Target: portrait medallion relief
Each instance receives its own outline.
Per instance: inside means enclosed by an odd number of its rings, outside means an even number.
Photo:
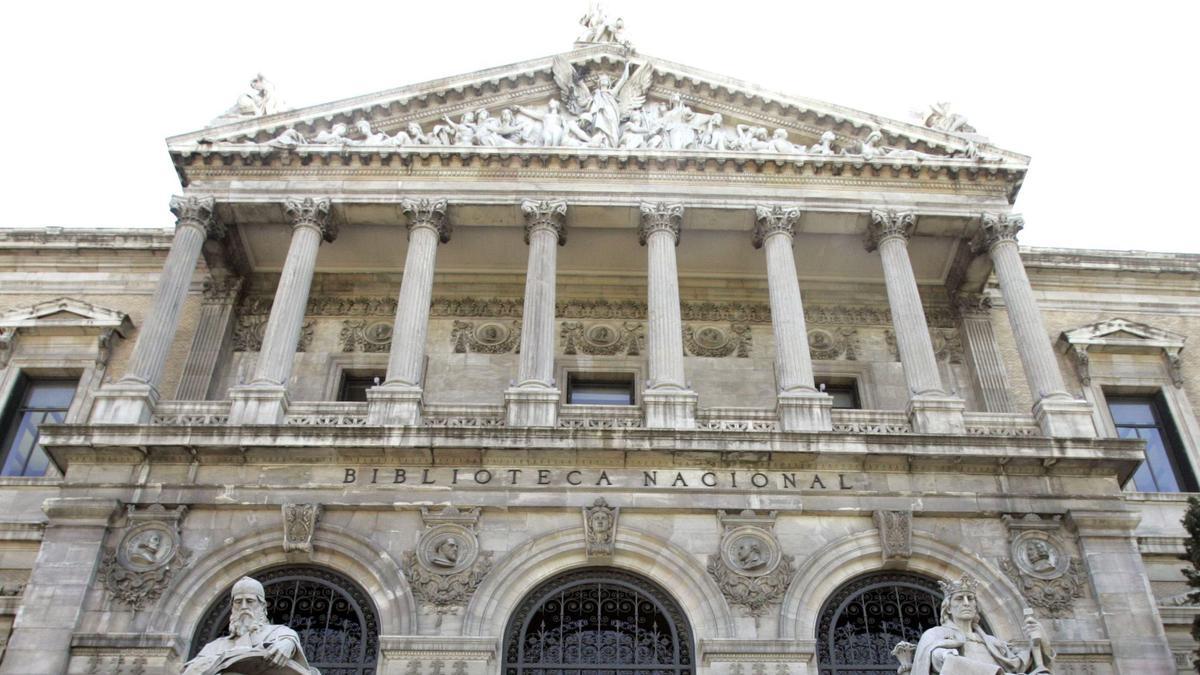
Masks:
[[[393,327],[391,323],[384,321],[378,321],[368,324],[363,330],[363,338],[366,342],[377,345],[389,344],[392,337]]]
[[[588,328],[585,333],[585,340],[592,345],[596,347],[609,347],[617,343],[621,339],[622,332],[613,326],[606,324],[597,324]]]
[[[167,524],[160,522],[146,522],[130,530],[125,536],[118,550],[118,563],[131,570],[142,571],[154,569],[168,563],[173,556],[178,545],[174,533]]]
[[[1060,545],[1052,536],[1042,531],[1025,531],[1014,537],[1011,546],[1011,558],[1022,573],[1036,578],[1049,580],[1059,577],[1067,572],[1071,562],[1069,554],[1065,553]]]
[[[718,349],[724,346],[728,342],[728,338],[725,332],[719,328],[711,326],[706,326],[699,329],[695,332],[695,339],[698,344],[708,349]]]
[[[135,610],[141,610],[155,603],[169,584],[177,570],[187,564],[190,554],[181,544],[180,523],[187,509],[183,505],[169,511],[158,503],[144,508],[129,504],[126,513],[127,528],[115,547],[106,550],[98,577],[115,600]]]
[[[749,526],[734,529],[726,535],[721,551],[725,564],[731,569],[744,576],[764,576],[773,572],[778,566],[782,557],[782,553],[775,539],[763,529]]]
[[[478,342],[484,345],[491,346],[498,345],[504,342],[509,336],[509,328],[500,323],[494,322],[480,324],[475,330],[475,337]]]
[[[419,563],[430,571],[441,574],[454,574],[471,567],[478,556],[478,545],[473,533],[461,525],[447,523],[430,528],[422,535],[417,547],[417,555]]]

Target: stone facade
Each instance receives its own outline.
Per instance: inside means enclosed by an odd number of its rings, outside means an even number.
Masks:
[[[357,612],[367,667],[388,675],[518,673],[510,647],[539,592],[586,572],[664,599],[663,616],[686,629],[686,664],[695,674],[817,674],[829,652],[825,621],[848,586],[875,575],[929,585],[973,575],[989,633],[1019,639],[1028,606],[1055,647],[1054,673],[1186,673],[1192,615],[1179,572],[1185,495],[1123,490],[1144,455],[1140,442],[1118,439],[1105,396],[1161,393],[1191,472],[1200,470],[1200,363],[1184,342],[1200,330],[1200,256],[1016,248],[1020,219],[1010,211],[1029,159],[993,146],[975,132],[888,120],[813,101],[759,92],[749,85],[631,52],[594,16],[588,39],[564,55],[288,113],[265,105],[261,77],[243,114],[231,109],[216,127],[168,139],[185,195],[172,201],[176,232],[0,230],[0,393],[8,402],[25,377],[69,377],[80,382],[64,423],[43,426],[41,439],[54,461],[46,476],[0,478],[0,674],[170,673],[223,630],[220,601],[243,575],[274,583],[305,574]],[[616,119],[571,112],[590,143],[386,145],[414,120],[421,134],[444,115],[557,101],[564,60],[594,96],[631,61],[642,100]],[[729,125],[781,127],[792,139],[784,149],[712,142],[716,113]],[[645,112],[672,103],[665,146],[610,148]],[[580,375],[630,384],[631,405],[583,405],[569,399]],[[339,401],[347,376],[368,381],[366,400]],[[854,384],[858,409],[834,408],[830,390]],[[302,640],[320,628],[292,625]],[[305,646],[311,664],[327,658]]]

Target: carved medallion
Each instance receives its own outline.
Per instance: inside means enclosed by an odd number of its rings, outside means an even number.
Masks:
[[[348,352],[358,351],[376,353],[390,351],[393,327],[391,323],[387,321],[345,320],[340,335],[342,350]]]
[[[709,357],[724,357],[732,355],[741,358],[749,357],[752,344],[752,335],[750,326],[743,324],[731,324],[729,330],[713,325],[695,327],[686,323],[684,327],[684,343],[688,353],[694,356]]]
[[[745,606],[751,616],[760,616],[766,613],[768,607],[780,602],[790,583],[794,573],[791,556],[784,555],[773,530],[776,511],[763,516],[747,510],[733,517],[720,510],[718,516],[724,527],[719,554],[710,557],[707,569],[730,603]]]
[[[440,613],[453,612],[465,606],[492,566],[492,553],[480,551],[476,530],[479,509],[463,512],[450,505],[437,514],[423,507],[422,516],[427,527],[418,541],[416,549],[404,555],[404,570],[414,596]]]
[[[597,498],[591,507],[583,507],[583,522],[587,556],[611,556],[614,549],[619,508],[610,507],[604,498]]]
[[[808,332],[808,337],[811,357],[815,360],[835,360],[840,359],[855,360],[857,355],[857,329],[843,327],[830,329],[813,329]]]
[[[182,506],[170,511],[157,504],[141,510],[130,504],[127,511],[127,528],[117,548],[107,551],[99,574],[105,586],[117,601],[136,610],[141,610],[158,599],[169,584],[176,571],[187,563],[190,553],[182,547],[179,527],[181,519],[186,512],[186,507]]]
[[[1043,519],[1036,514],[1028,514],[1021,518],[1003,517],[1010,531],[1009,558],[1001,561],[1001,568],[1021,589],[1030,606],[1041,609],[1051,616],[1060,616],[1072,613],[1074,599],[1084,596],[1084,577],[1081,561],[1071,554],[1058,535],[1062,525],[1059,518]]]
[[[472,566],[478,556],[478,545],[474,532],[461,525],[446,523],[427,530],[421,537],[417,547],[417,559],[429,571],[441,574],[455,574]]]
[[[563,341],[563,353],[569,355],[581,353],[589,355],[639,355],[644,349],[644,326],[638,322],[624,322],[619,326],[613,323],[601,323],[589,325],[576,321],[564,321],[561,325],[560,335]]]
[[[520,323],[515,321],[510,324],[495,322],[484,322],[477,325],[473,322],[463,321],[454,321],[451,337],[455,353],[466,353],[471,352],[497,354],[519,351],[520,339]]]

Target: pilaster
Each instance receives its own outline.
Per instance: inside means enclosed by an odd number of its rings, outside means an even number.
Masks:
[[[524,200],[520,206],[525,220],[525,239],[529,247],[522,325],[519,368],[516,385],[505,392],[508,425],[513,426],[556,426],[557,410],[560,391],[555,385],[553,374],[554,363],[557,255],[557,247],[565,244],[567,203],[561,200]]]
[[[229,394],[232,401],[230,424],[283,424],[287,407],[286,383],[290,377],[302,327],[319,247],[322,241],[332,242],[337,237],[337,228],[330,220],[331,203],[328,198],[288,198],[283,205],[293,225],[293,234],[265,331],[253,378],[248,385],[231,388]]]
[[[206,400],[219,356],[232,331],[232,316],[243,282],[239,276],[227,276],[213,278],[205,283],[203,301],[194,337],[185,362],[181,379],[174,398],[181,400]]]
[[[646,426],[652,428],[691,428],[695,426],[696,394],[690,390],[685,379],[678,277],[675,249],[678,245],[684,207],[680,204],[644,203],[640,205],[641,221],[638,239],[648,250],[648,387],[643,396]]]
[[[989,412],[1006,413],[1013,412],[1006,371],[991,321],[991,300],[986,296],[970,294],[956,296],[955,302],[960,321],[965,352],[975,377],[985,410]]]
[[[443,199],[403,199],[400,206],[408,219],[409,242],[394,324],[387,378],[383,385],[370,389],[367,394],[369,404],[368,423],[374,425],[402,426],[419,424],[421,416],[422,380],[436,257],[438,244],[449,242],[452,228],[447,218],[447,201]]]
[[[176,335],[182,309],[205,239],[210,236],[224,237],[224,228],[215,219],[215,201],[213,197],[177,196],[170,200],[170,209],[177,219],[174,239],[155,289],[148,312],[142,321],[129,365],[122,379],[97,391],[91,419],[94,424],[147,424],[159,397],[159,387],[169,351]]]

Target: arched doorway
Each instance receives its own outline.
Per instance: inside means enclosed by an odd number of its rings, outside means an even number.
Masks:
[[[264,585],[268,617],[271,623],[287,625],[298,633],[309,663],[326,675],[375,675],[377,662],[379,625],[374,605],[361,587],[346,576],[325,568],[314,566],[286,566],[268,569],[250,575]],[[226,588],[205,614],[193,637],[189,658],[194,657],[206,643],[227,634],[231,602],[230,589]]]
[[[890,652],[897,642],[906,641],[915,644],[926,629],[940,624],[940,606],[943,596],[936,581],[916,574],[891,572],[878,572],[856,578],[838,588],[822,607],[817,626],[817,649],[820,675],[869,675],[894,674],[899,664]]]
[[[573,675],[601,675],[612,671],[627,675],[692,675],[695,671],[691,629],[685,616],[674,600],[656,584],[630,573],[609,568],[589,568],[560,575],[544,583],[527,595],[509,621],[504,642],[504,675],[540,675],[544,673],[561,673]]]

